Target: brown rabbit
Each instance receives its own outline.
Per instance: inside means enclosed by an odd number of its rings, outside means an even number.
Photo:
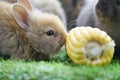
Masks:
[[[44,60],[49,59],[49,56],[57,51],[62,47],[65,42],[66,35],[66,31],[64,27],[64,25],[58,17],[52,14],[48,13],[44,13],[36,9],[33,9],[28,0],[21,0],[19,1],[24,1],[24,6],[18,3],[11,4],[3,1],[0,1],[0,56],[3,56],[8,55],[13,59],[25,59]]]

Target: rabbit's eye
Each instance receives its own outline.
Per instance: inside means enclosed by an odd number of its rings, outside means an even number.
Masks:
[[[120,0],[117,0],[116,4],[117,2],[117,5],[120,5]]]
[[[54,35],[54,31],[52,30],[50,30],[45,33],[49,36],[50,36]]]

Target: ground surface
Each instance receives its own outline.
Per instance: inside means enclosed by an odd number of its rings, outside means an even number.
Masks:
[[[120,80],[120,61],[118,60],[114,60],[109,64],[104,66],[98,67],[92,67],[88,66],[78,65],[75,64],[70,62],[68,58],[65,56],[64,51],[60,56],[56,56],[48,62],[43,61],[39,61],[39,62],[34,61],[12,60],[5,60],[1,59],[0,62],[0,80]]]

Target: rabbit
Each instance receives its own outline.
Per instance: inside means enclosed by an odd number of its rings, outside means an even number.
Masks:
[[[65,26],[67,25],[67,21],[65,13],[61,3],[57,0],[29,0],[29,1],[33,7],[37,8],[38,9],[43,12],[50,13],[51,13],[58,16],[63,22]],[[19,0],[4,0],[11,3],[19,2]]]
[[[120,59],[120,53],[119,55],[120,49],[120,30],[119,32],[120,28],[120,0],[84,0],[84,1],[95,1],[90,3],[90,2],[88,4],[88,5],[90,4],[94,4],[90,6],[92,7],[89,7],[88,11],[85,12],[87,13],[83,14],[85,15],[81,17],[83,18],[82,21],[83,21],[84,18],[88,18],[86,20],[87,23],[83,24],[83,26],[89,26],[98,28],[106,32],[107,32],[108,36],[109,34],[110,36],[115,42],[116,43],[114,57],[116,59]],[[81,22],[80,18],[79,20],[80,14],[80,12],[76,20],[77,22],[76,26],[77,25],[78,26],[82,25],[78,22]],[[88,14],[90,15],[87,15],[89,11],[92,11]]]
[[[60,48],[64,45],[67,33],[63,23],[58,16],[48,13],[41,12],[40,10],[36,9],[33,8],[33,7],[28,0],[19,0],[20,3],[9,3],[4,1],[0,1],[0,56],[3,57],[7,55],[12,59],[21,59],[30,60],[28,59],[37,60],[49,60],[51,55],[54,53],[55,53],[60,50]],[[23,4],[20,4],[21,3]]]

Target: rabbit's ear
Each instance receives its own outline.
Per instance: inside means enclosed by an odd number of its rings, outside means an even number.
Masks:
[[[32,10],[32,6],[28,0],[18,0],[18,3],[22,4],[24,6],[29,10]]]
[[[12,8],[13,12],[13,15],[16,21],[21,28],[27,31],[29,30],[30,26],[29,27],[29,22],[28,15],[29,17],[27,10],[22,6],[18,4],[14,4]]]

